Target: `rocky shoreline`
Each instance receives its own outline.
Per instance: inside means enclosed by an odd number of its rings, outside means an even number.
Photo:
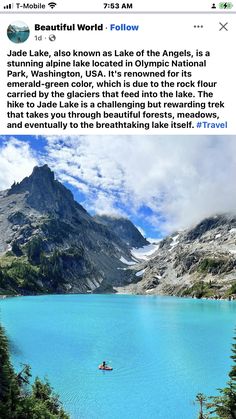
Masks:
[[[14,295],[8,294],[1,294],[0,296],[0,300],[3,299],[17,297],[23,296],[19,294]]]
[[[122,295],[131,295],[154,296],[160,296],[184,298],[184,299],[188,298],[195,299],[221,301],[236,301],[236,294],[225,297],[218,295],[207,297],[206,296],[198,297],[190,295],[181,295],[170,293],[171,294],[160,292],[155,291],[157,290],[147,290],[144,292],[138,289],[138,284],[130,284],[126,286],[113,287],[113,292],[109,291],[110,292],[101,292],[95,294],[108,294],[115,295],[113,294]],[[8,298],[12,298],[24,296],[23,294],[9,295],[11,294],[0,294],[0,300]],[[86,295],[86,294],[90,295],[94,293],[88,292],[87,294],[81,293],[77,293],[82,294]],[[26,296],[38,296],[36,294],[28,295]],[[47,294],[37,294],[39,295],[49,295]],[[68,295],[68,293],[63,293],[64,295]],[[72,294],[78,294],[74,293]]]
[[[160,292],[159,293],[154,290],[147,290],[146,292],[142,292],[138,289],[137,284],[130,284],[130,285],[123,287],[114,287],[115,290],[117,294],[124,295],[133,295],[154,296],[168,296],[182,298],[186,299],[187,298],[203,300],[226,301],[236,301],[236,294],[225,297],[218,295],[207,297],[205,296],[199,297],[188,295],[179,295],[171,293],[171,294]]]

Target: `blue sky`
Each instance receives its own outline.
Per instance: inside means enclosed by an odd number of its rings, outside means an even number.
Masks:
[[[47,163],[55,173],[56,177],[72,191],[76,200],[82,204],[91,214],[109,214],[128,217],[144,233],[145,237],[158,238],[172,232],[189,227],[203,218],[221,212],[234,212],[236,207],[235,187],[236,173],[236,137],[184,136],[79,136],[1,136],[0,141],[0,189],[6,189],[15,181],[19,181],[30,174],[34,166]]]

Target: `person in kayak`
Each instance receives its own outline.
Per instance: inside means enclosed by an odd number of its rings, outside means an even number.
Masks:
[[[100,364],[98,368],[101,370],[107,371],[111,371],[114,369],[105,362],[107,361],[103,361],[102,364]]]

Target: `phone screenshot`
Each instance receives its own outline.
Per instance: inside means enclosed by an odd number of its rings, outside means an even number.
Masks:
[[[236,6],[233,2],[141,1],[92,1],[81,3],[70,0],[5,1],[0,6],[1,61],[0,66],[0,419],[35,419],[148,419],[236,419],[236,347],[235,343],[236,295],[236,121],[234,108],[236,57],[234,43]]]

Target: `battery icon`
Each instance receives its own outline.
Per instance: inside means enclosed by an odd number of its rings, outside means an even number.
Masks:
[[[219,4],[219,8],[222,9],[232,9],[233,5],[231,2],[222,2],[220,3]]]

